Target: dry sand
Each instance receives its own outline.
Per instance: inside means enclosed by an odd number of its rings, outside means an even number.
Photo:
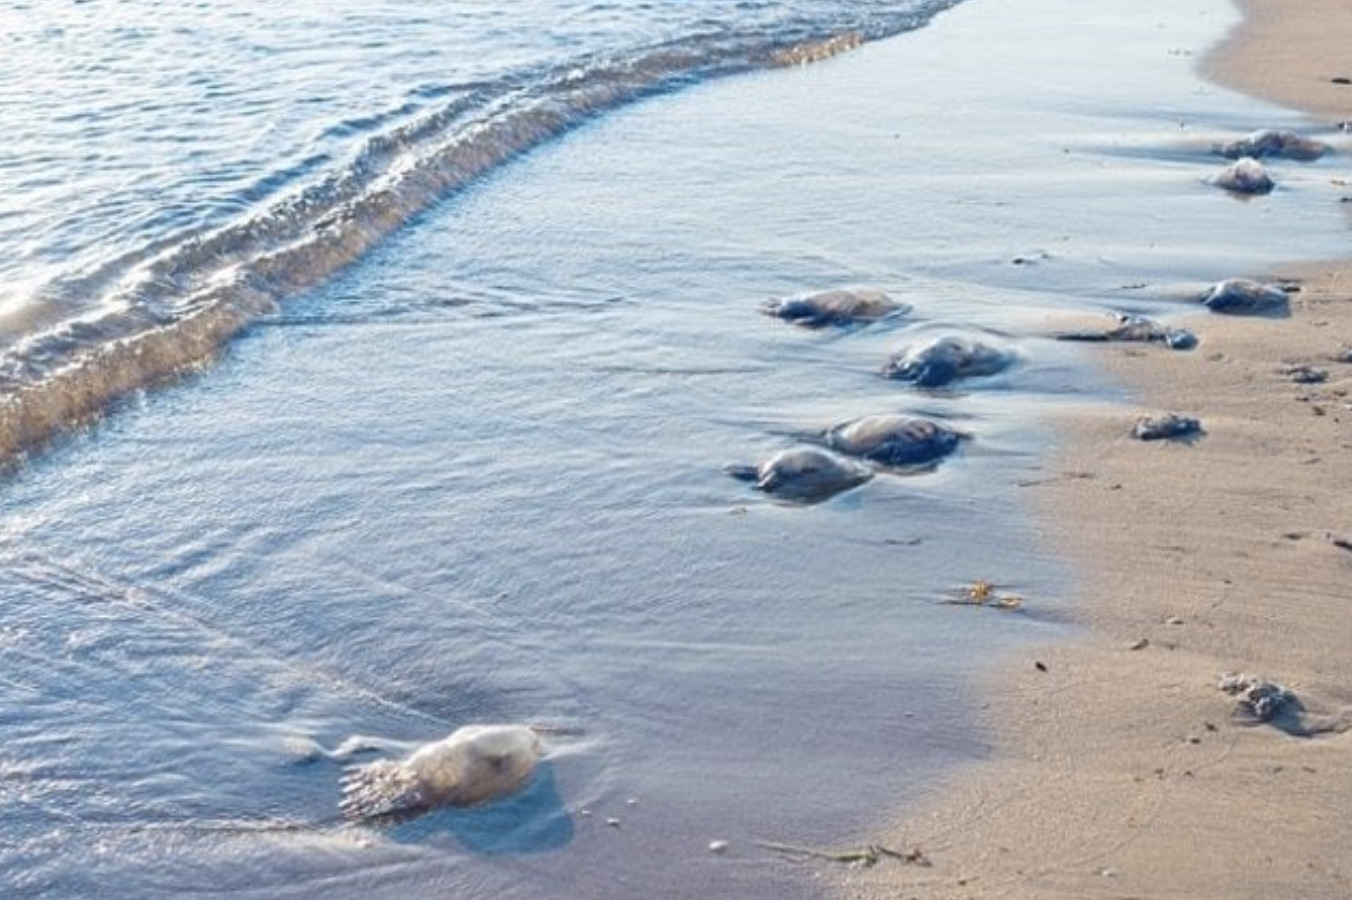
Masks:
[[[1196,322],[1205,344],[1191,354],[1131,345],[1106,345],[1100,358],[1134,393],[1140,409],[1091,409],[1062,423],[1063,445],[1042,480],[1027,487],[1030,502],[1041,514],[1048,542],[1079,562],[1083,574],[1074,603],[1087,627],[1082,640],[1021,650],[989,672],[985,722],[997,747],[993,760],[936,789],[928,807],[878,840],[888,847],[923,850],[929,867],[890,859],[846,873],[841,895],[862,898],[1352,898],[1352,731],[1352,616],[1352,551],[1328,537],[1352,533],[1352,268],[1339,262],[1295,270],[1235,274],[1297,278],[1304,284],[1286,319],[1207,317]],[[1247,21],[1204,66],[1207,74],[1240,88],[1308,111],[1329,124],[1352,118],[1352,87],[1330,81],[1352,73],[1352,19],[1344,0],[1246,0]],[[1320,733],[1300,736],[1235,716],[1236,701],[1216,688],[1225,671],[1249,671],[1291,687],[1308,708],[1303,723]],[[1172,410],[1200,417],[1207,433],[1196,443],[1140,442],[1128,436],[1136,413]],[[1286,370],[1299,363],[1329,372],[1323,384],[1298,385]]]

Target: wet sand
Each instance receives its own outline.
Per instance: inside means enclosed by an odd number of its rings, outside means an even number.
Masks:
[[[886,847],[921,850],[929,866],[889,859],[844,873],[842,896],[929,898],[1345,898],[1352,895],[1352,712],[1352,357],[1352,265],[1341,262],[1241,275],[1300,280],[1288,318],[1200,318],[1201,349],[1177,354],[1156,346],[1108,345],[1099,359],[1133,393],[1132,407],[1087,408],[1061,421],[1062,448],[1026,490],[1050,543],[1078,562],[1082,574],[1075,602],[1086,629],[1076,641],[1020,650],[993,664],[985,682],[986,724],[997,748],[990,761],[935,789],[922,811],[876,837]],[[1202,64],[1209,78],[1309,111],[1317,125],[1352,118],[1352,87],[1331,80],[1352,74],[1342,51],[1352,40],[1352,22],[1339,0],[1245,0],[1246,22]],[[1220,674],[1250,672],[1293,689],[1306,711],[1286,729],[1245,721],[1232,697],[1217,689]],[[1198,416],[1206,434],[1194,443],[1142,442],[1129,436],[1136,415],[1169,411]],[[1295,365],[1327,372],[1323,383],[1297,383]]]

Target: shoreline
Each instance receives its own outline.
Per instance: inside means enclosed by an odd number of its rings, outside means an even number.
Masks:
[[[1027,494],[1050,545],[1080,567],[1075,606],[1084,633],[1067,642],[1024,648],[994,663],[978,684],[984,726],[997,754],[935,789],[918,811],[876,838],[884,846],[921,851],[932,866],[882,865],[846,874],[840,894],[851,898],[1346,897],[1352,894],[1352,823],[1344,813],[1352,802],[1352,617],[1352,552],[1333,539],[1352,533],[1346,501],[1352,490],[1352,259],[1234,274],[1299,280],[1289,319],[1207,317],[1198,321],[1205,344],[1192,354],[1114,344],[1096,359],[1136,400],[1129,408],[1089,408],[1057,422],[1061,444]],[[1352,85],[1337,84],[1340,48],[1352,40],[1352,25],[1331,0],[1292,6],[1272,0],[1242,0],[1245,21],[1201,61],[1198,75],[1336,123],[1352,117]],[[1306,710],[1294,727],[1316,732],[1302,735],[1244,722],[1217,683],[1222,672],[1257,674],[1292,689]],[[1200,417],[1207,433],[1194,445],[1135,441],[1129,435],[1136,413],[1169,411]],[[1297,384],[1287,370],[1300,364],[1328,373],[1323,383]]]

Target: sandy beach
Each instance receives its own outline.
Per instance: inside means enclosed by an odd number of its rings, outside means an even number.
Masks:
[[[927,866],[890,859],[846,874],[842,896],[942,898],[1345,898],[1352,895],[1352,677],[1352,541],[1352,298],[1352,265],[1337,263],[1234,275],[1300,282],[1287,318],[1202,317],[1200,350],[1189,353],[1111,344],[1099,358],[1129,390],[1134,406],[1085,410],[1060,422],[1061,448],[1026,492],[1050,543],[1078,563],[1081,579],[1074,602],[1085,632],[1075,641],[1026,649],[993,665],[983,686],[987,726],[997,749],[991,761],[936,789],[924,811],[877,838],[886,847],[920,851]],[[1352,42],[1352,20],[1338,0],[1292,3],[1246,0],[1246,21],[1201,66],[1208,78],[1309,112],[1317,123],[1331,126],[1352,116],[1352,87],[1334,80],[1351,74],[1339,52]],[[1225,672],[1249,673],[1290,688],[1301,706],[1279,725],[1249,722],[1217,682]],[[1193,443],[1143,442],[1129,436],[1137,414],[1169,411],[1199,417],[1206,433]]]
[[[1196,65],[1240,14],[1221,0],[1078,3],[1074,0],[651,4],[353,0],[335,11],[227,2],[210,17],[137,3],[64,10],[85,51],[76,55],[45,7],[27,12],[27,45],[8,40],[10,72],[73,60],[75,93],[20,91],[0,107],[32,110],[13,142],[38,178],[10,177],[10,268],[71,302],[125,299],[116,327],[141,327],[215,363],[171,388],[141,391],[6,474],[0,530],[0,714],[4,714],[0,896],[371,900],[698,897],[776,900],[1019,897],[1352,897],[1348,857],[1352,688],[1346,642],[1352,515],[1347,509],[1352,327],[1343,264],[1308,265],[1344,251],[1352,86],[1335,84],[1334,3],[1302,7],[1327,45],[1317,52],[1261,20],[1206,62],[1232,85],[1312,107],[1311,127],[1343,153],[1315,163],[1274,163],[1278,191],[1246,203],[1206,183],[1213,137],[1308,123],[1298,114],[1201,81]],[[537,778],[499,805],[435,809],[401,822],[340,822],[347,748],[374,743],[387,761],[474,723],[542,723],[548,752]],[[938,467],[871,472],[867,482],[815,506],[781,502],[728,474],[822,440],[858,417],[901,412],[933,417],[966,436]],[[944,391],[878,377],[890,358],[950,334],[988,341],[1008,368]],[[893,22],[896,33],[821,64],[761,71],[761,48],[782,45],[782,18]],[[887,290],[911,312],[853,328],[804,329],[762,314],[777,301],[839,286]],[[1231,275],[1300,282],[1287,317],[1210,316],[1192,298],[1206,281]],[[1073,316],[1101,326],[1119,309],[1196,329],[1199,348],[1054,341]],[[1295,692],[1278,724],[1247,722],[1218,679],[1247,672]],[[1139,413],[1197,415],[1206,433],[1192,443],[1132,439]],[[948,602],[980,578],[1024,599],[1018,612]],[[113,328],[89,340],[132,374],[147,354]],[[866,868],[795,851],[873,844],[895,851]],[[277,310],[222,347],[223,334],[254,320],[229,285]],[[182,283],[235,299],[220,308],[179,301]],[[637,91],[620,88],[650,68],[668,74]],[[67,395],[87,402],[99,386],[79,378]],[[726,65],[730,37],[752,71]]]

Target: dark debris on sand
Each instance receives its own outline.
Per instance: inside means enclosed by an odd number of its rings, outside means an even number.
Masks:
[[[1198,419],[1173,413],[1155,416],[1147,415],[1138,419],[1133,429],[1133,437],[1143,441],[1193,439],[1203,434],[1202,424]]]

